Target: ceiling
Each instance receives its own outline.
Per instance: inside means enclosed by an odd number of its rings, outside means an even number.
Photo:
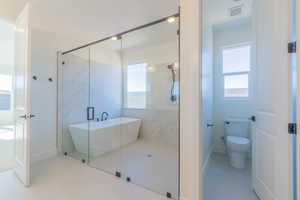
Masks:
[[[153,21],[174,14],[178,12],[178,0],[108,0],[32,0],[35,15],[33,23],[37,26],[50,31],[75,38],[81,41],[81,43],[85,43],[103,38]]]
[[[177,38],[178,38],[177,33],[177,31],[179,27],[178,23],[170,23],[166,21],[152,26],[135,31],[127,34],[122,37],[122,50],[138,48],[157,45],[166,43],[171,42],[176,42]]]
[[[221,24],[232,21],[242,18],[246,18],[252,15],[252,4],[253,0],[206,0],[206,5],[205,5],[207,12],[207,17],[210,24],[215,25]],[[230,17],[229,13],[229,9],[235,7],[241,5],[242,5],[242,14],[234,17]]]
[[[33,10],[33,18],[32,24],[44,30],[63,35],[68,40],[72,38],[76,41],[73,46],[74,47],[115,34],[167,16],[172,15],[178,12],[179,0],[0,0],[0,17],[13,22],[27,1],[31,2]],[[208,19],[211,24],[220,24],[240,18],[251,15],[252,9],[252,0],[206,0],[205,8],[208,14]],[[228,9],[239,5],[243,5],[243,11],[241,15],[237,17],[229,17],[229,13]],[[168,38],[169,32],[165,31],[166,34],[161,33],[158,37]],[[141,37],[136,36],[136,40],[143,40],[141,33]]]
[[[35,18],[35,22],[40,26],[46,26],[50,29],[49,25],[52,25],[52,29],[55,28],[62,30],[67,29],[73,32],[81,32],[89,30],[90,34],[106,32],[105,30],[118,29],[117,26],[124,27],[130,27],[154,20],[161,17],[174,14],[178,11],[179,0],[111,0],[26,0],[0,0],[0,18],[13,22],[14,22],[18,14],[22,9],[26,2],[30,1],[34,5],[37,18]],[[252,0],[206,0],[206,4],[205,9],[208,10],[210,21],[215,24],[229,19],[228,14],[228,9],[241,4],[244,6],[243,15],[249,15],[251,12]]]
[[[22,9],[25,5],[28,0],[0,0],[0,18],[1,18],[10,22],[14,22],[16,18]]]
[[[177,13],[178,11],[179,0],[107,0],[0,0],[0,18],[1,18],[14,22],[18,14],[22,9],[27,1],[31,2],[32,11],[33,15],[31,23],[35,26],[47,31],[59,34],[68,38],[74,38],[78,41],[77,45],[86,43],[106,37],[156,20]]]

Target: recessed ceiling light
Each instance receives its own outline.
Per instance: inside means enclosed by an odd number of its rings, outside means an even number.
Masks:
[[[121,36],[114,36],[110,38],[113,40],[120,40],[121,38]]]
[[[176,20],[174,16],[170,17],[166,20],[170,23],[176,22],[174,21]]]

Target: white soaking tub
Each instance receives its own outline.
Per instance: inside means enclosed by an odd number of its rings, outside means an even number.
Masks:
[[[138,138],[139,129],[141,125],[141,119],[127,118],[122,117],[120,118],[111,119],[104,121],[98,122],[94,121],[90,121],[85,123],[72,124],[68,127],[74,144],[77,151],[81,153],[88,154],[88,144],[90,147],[89,151],[91,157],[96,157],[119,148],[133,142],[137,140]],[[88,137],[89,139],[89,145],[88,142]]]

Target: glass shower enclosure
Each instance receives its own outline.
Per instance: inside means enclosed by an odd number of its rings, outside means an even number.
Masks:
[[[77,159],[91,167],[98,169],[132,183],[174,199],[179,199],[179,89],[180,83],[179,76],[180,72],[179,63],[179,16],[175,15],[115,36],[79,49],[67,52],[61,56],[60,75],[60,112],[62,139],[62,152],[67,156]]]

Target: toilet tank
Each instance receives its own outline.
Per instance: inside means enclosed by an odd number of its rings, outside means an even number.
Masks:
[[[250,122],[249,120],[239,119],[229,119],[224,122],[225,132],[225,136],[235,136],[249,138],[250,128]]]

